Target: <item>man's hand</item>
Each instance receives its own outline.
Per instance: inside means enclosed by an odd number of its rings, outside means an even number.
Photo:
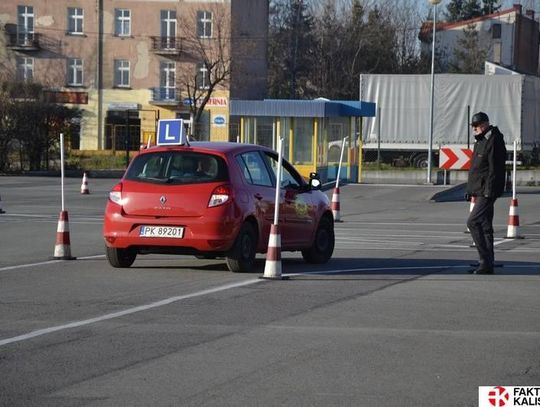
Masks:
[[[465,193],[464,195],[464,199],[467,201],[471,201],[471,195],[469,193]]]

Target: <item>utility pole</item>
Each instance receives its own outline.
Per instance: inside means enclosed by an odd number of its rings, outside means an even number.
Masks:
[[[100,149],[105,146],[103,134],[103,63],[104,31],[103,0],[97,0],[97,9],[98,29],[97,42],[96,73],[97,103],[97,131],[98,137],[97,144],[97,148]]]

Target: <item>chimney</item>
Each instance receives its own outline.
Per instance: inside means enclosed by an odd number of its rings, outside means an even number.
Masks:
[[[526,10],[526,16],[533,20],[534,20],[535,16],[535,11],[531,9],[527,9],[529,10]]]
[[[522,14],[522,5],[520,4],[513,4],[513,8],[516,10],[517,14]]]

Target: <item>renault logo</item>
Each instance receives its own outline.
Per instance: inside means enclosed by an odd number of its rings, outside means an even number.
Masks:
[[[160,202],[163,206],[165,204],[167,200],[165,196],[161,196],[160,198]]]

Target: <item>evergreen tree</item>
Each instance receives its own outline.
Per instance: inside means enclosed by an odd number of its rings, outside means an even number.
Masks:
[[[482,8],[479,0],[465,0],[463,6],[463,20],[466,20],[478,17],[482,15]]]
[[[482,14],[484,14],[484,15],[493,13],[497,12],[501,8],[500,1],[501,0],[483,0]]]
[[[300,98],[305,92],[305,88],[308,81],[311,67],[314,62],[313,53],[314,46],[313,19],[304,0],[277,0],[272,3],[272,15],[271,20],[275,25],[271,26],[269,50],[269,93],[272,97],[289,98]]]
[[[453,22],[461,20],[463,15],[463,6],[464,0],[451,0],[447,6],[447,11],[446,9],[445,17],[448,22]]]
[[[451,0],[447,6],[445,17],[448,22],[453,22],[471,19],[480,16],[493,13],[497,11],[501,8],[500,4],[500,0]]]

